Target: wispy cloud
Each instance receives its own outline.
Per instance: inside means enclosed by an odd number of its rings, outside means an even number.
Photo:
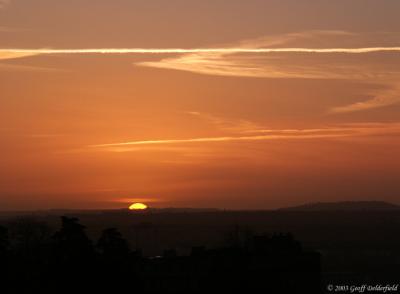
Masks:
[[[37,53],[31,52],[20,52],[12,50],[8,50],[0,49],[0,60],[4,60],[21,58],[26,57],[38,55]]]
[[[13,71],[18,71],[29,72],[33,71],[38,72],[66,72],[66,70],[59,69],[55,68],[45,67],[33,66],[17,64],[1,63],[0,64],[0,70]]]
[[[332,43],[337,43],[344,39],[343,44],[348,42],[345,37],[355,39],[354,34],[338,31],[312,31],[306,32],[253,39],[242,41],[229,47],[218,50],[212,50],[206,49],[198,51],[190,51],[177,57],[167,58],[158,61],[144,62],[139,62],[135,65],[180,70],[212,75],[247,77],[276,78],[296,78],[339,79],[371,79],[380,77],[385,70],[381,68],[369,69],[365,67],[365,63],[353,62],[347,58],[340,58],[341,55],[361,55],[376,53],[400,52],[400,47],[387,47],[383,46],[365,47],[332,47]],[[327,48],[317,48],[325,38],[327,42],[322,42]],[[312,47],[299,46],[305,44],[312,45]],[[332,41],[333,37],[340,40]],[[394,73],[399,74],[400,69]],[[336,59],[331,58],[336,55]]]
[[[371,94],[372,98],[368,100],[344,106],[331,108],[331,113],[345,113],[359,111],[372,109],[380,107],[389,106],[400,102],[400,81],[399,84],[388,85],[388,88]]]
[[[322,128],[312,129],[260,129],[251,131],[252,135],[240,136],[198,137],[200,138],[172,139],[142,140],[102,144],[86,146],[89,148],[96,150],[111,152],[125,152],[143,150],[129,147],[141,146],[143,147],[147,146],[150,148],[154,145],[174,145],[196,143],[216,143],[229,142],[252,141],[285,140],[329,139],[330,138],[353,137],[372,136],[386,134],[400,134],[400,123],[370,123],[366,124],[344,124]]]
[[[65,71],[59,69],[39,66],[35,66],[20,64],[4,63],[0,63],[0,70],[17,71],[43,71],[41,72]],[[38,55],[38,54],[26,52],[16,52],[8,50],[0,50],[0,61],[5,60],[9,60],[27,57]]]
[[[10,59],[41,55],[78,54],[140,54],[169,55],[174,56],[155,61],[138,62],[134,65],[158,68],[179,70],[202,74],[241,77],[272,78],[334,79],[355,80],[373,84],[386,85],[386,89],[376,93],[372,97],[368,94],[367,100],[359,103],[332,108],[328,113],[339,113],[359,111],[396,104],[400,102],[400,97],[395,93],[399,90],[400,69],[391,63],[383,63],[375,56],[382,53],[397,59],[400,52],[400,46],[375,46],[354,46],[355,40],[362,42],[360,36],[346,32],[338,31],[312,31],[247,40],[221,47],[207,48],[105,48],[79,49],[0,49],[0,59]],[[331,45],[339,43],[344,46],[339,47]],[[363,56],[368,57],[363,60],[358,59]]]
[[[111,55],[120,54],[154,54],[158,55],[171,54],[179,56],[150,62],[139,62],[135,65],[149,67],[187,71],[201,74],[214,75],[244,77],[273,78],[297,78],[320,79],[358,79],[373,78],[380,74],[361,72],[359,66],[349,65],[338,65],[314,62],[304,61],[302,54],[316,54],[320,55],[343,54],[362,54],[392,52],[400,52],[400,47],[375,47],[353,48],[304,48],[300,47],[286,48],[256,48],[266,42],[258,40],[254,43],[249,47],[205,48],[195,48],[191,49],[175,48],[122,48],[118,49],[112,48],[84,49],[0,49],[0,59],[11,59],[27,57],[38,55],[93,54]],[[278,54],[290,54],[291,58],[282,56]],[[301,63],[296,60],[296,55],[302,58]],[[249,42],[246,46],[250,46]]]
[[[306,48],[297,46],[305,43],[315,45],[337,43],[339,39],[348,44],[350,40],[358,39],[356,35],[339,31],[313,31],[301,33],[243,41],[235,45],[244,50],[248,48],[266,50],[271,54],[260,54],[256,52],[249,54],[245,52],[198,52],[163,59],[159,61],[141,62],[135,65],[167,69],[179,70],[202,74],[241,77],[271,78],[335,79],[355,80],[373,84],[380,84],[385,86],[384,90],[372,94],[367,93],[366,101],[355,104],[332,108],[328,113],[340,113],[366,110],[395,104],[400,102],[400,96],[396,93],[399,89],[398,84],[400,80],[400,69],[383,63],[377,59],[373,59],[377,55],[368,55],[368,59],[351,58],[351,55],[359,55],[385,53],[398,53],[398,47],[380,47],[338,48],[334,47],[322,48]],[[278,48],[263,48],[281,46]],[[391,56],[398,59],[397,55]],[[281,47],[285,45],[289,47]]]

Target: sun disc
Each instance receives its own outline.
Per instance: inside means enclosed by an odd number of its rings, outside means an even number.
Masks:
[[[132,210],[144,210],[148,208],[148,206],[146,204],[142,203],[132,203],[134,204],[130,205],[129,209]]]

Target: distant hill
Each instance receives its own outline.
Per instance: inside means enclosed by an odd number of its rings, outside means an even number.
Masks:
[[[380,201],[345,201],[343,202],[324,202],[310,203],[298,206],[284,208],[278,209],[281,211],[369,211],[396,210],[400,210],[400,206],[391,203]]]

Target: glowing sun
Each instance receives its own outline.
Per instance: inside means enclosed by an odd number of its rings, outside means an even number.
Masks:
[[[130,208],[128,209],[133,210],[144,210],[148,208],[149,207],[145,204],[141,203],[134,203],[128,207]]]

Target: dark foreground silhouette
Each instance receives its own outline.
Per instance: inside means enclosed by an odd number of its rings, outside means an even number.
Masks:
[[[79,223],[77,218],[62,217],[61,228],[53,234],[44,222],[20,220],[9,227],[0,227],[0,248],[1,276],[0,293],[7,293],[211,293],[279,293],[320,293],[320,257],[318,253],[304,250],[301,245],[289,234],[275,234],[271,236],[264,235],[241,238],[232,233],[230,245],[221,248],[207,249],[203,247],[194,247],[188,256],[178,256],[174,249],[165,250],[162,256],[144,257],[139,250],[131,251],[128,243],[114,227],[103,231],[97,243],[93,243],[85,233],[85,227]]]

